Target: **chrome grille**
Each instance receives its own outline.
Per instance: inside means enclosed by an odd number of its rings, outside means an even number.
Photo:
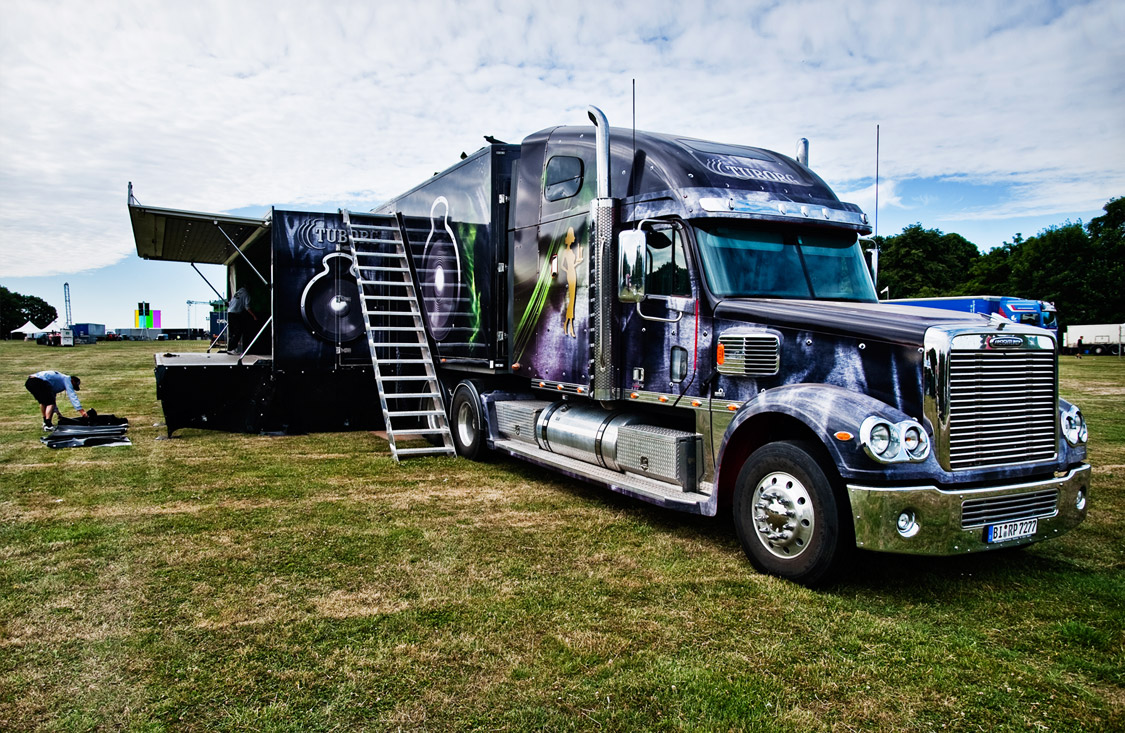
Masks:
[[[949,413],[949,465],[953,470],[1048,460],[1055,458],[1057,413],[1055,354],[1049,350],[998,350],[994,351],[954,351],[950,354]]]
[[[1057,512],[1059,492],[1056,488],[1029,493],[967,500],[962,503],[962,515],[961,522],[962,530],[991,524],[1054,516]]]
[[[724,350],[724,361],[718,368],[719,373],[740,376],[772,376],[778,374],[780,357],[779,340],[776,335],[765,333],[726,332],[720,336],[719,341]]]

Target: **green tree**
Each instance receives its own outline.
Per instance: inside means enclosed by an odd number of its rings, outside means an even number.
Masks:
[[[30,320],[38,326],[46,326],[58,317],[57,310],[42,299],[34,296],[24,295],[10,291],[6,287],[0,286],[0,336],[6,338],[10,337],[10,331],[23,325]]]
[[[1085,284],[1089,289],[1089,296],[1097,301],[1094,310],[1097,323],[1125,323],[1125,197],[1118,197],[1110,200],[1102,209],[1107,213],[1091,220],[1087,226],[1092,245],[1092,270],[1089,274],[1090,279]]]
[[[978,248],[959,234],[948,234],[936,229],[925,229],[919,222],[906,228],[898,235],[879,239],[880,253],[878,289],[888,288],[890,298],[933,297],[960,293],[971,267],[980,257]]]

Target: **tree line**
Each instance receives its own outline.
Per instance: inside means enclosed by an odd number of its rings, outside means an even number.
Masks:
[[[29,320],[41,328],[53,322],[58,316],[56,308],[37,296],[25,295],[11,291],[5,287],[0,286],[0,338],[10,338],[12,330],[21,327]]]
[[[1105,213],[1086,224],[1068,222],[1047,228],[1028,240],[1019,235],[984,254],[963,236],[913,224],[896,236],[874,238],[880,250],[877,289],[887,288],[890,298],[935,297],[961,295],[999,295],[1054,302],[1061,324],[1125,323],[1125,196],[1112,199],[1103,207]]]

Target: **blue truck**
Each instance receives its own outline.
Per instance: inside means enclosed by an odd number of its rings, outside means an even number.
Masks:
[[[1030,325],[1057,331],[1057,313],[1053,303],[1007,296],[982,295],[984,296],[962,296],[890,300],[885,302],[972,313],[994,314],[1016,323]]]

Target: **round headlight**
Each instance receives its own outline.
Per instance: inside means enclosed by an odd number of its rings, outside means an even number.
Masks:
[[[1088,430],[1083,416],[1081,412],[1077,407],[1071,406],[1062,414],[1061,421],[1061,425],[1064,436],[1070,445],[1078,445],[1083,444],[1087,441],[1088,435]]]
[[[923,428],[920,425],[916,424],[908,424],[903,433],[903,444],[909,457],[912,461],[921,462],[929,455],[929,443],[928,438]]]
[[[886,454],[890,447],[891,441],[890,426],[881,422],[873,427],[870,434],[870,444],[873,451],[881,456]]]
[[[918,428],[912,426],[907,428],[903,437],[903,444],[907,451],[913,454],[917,449],[921,442],[921,437]]]

